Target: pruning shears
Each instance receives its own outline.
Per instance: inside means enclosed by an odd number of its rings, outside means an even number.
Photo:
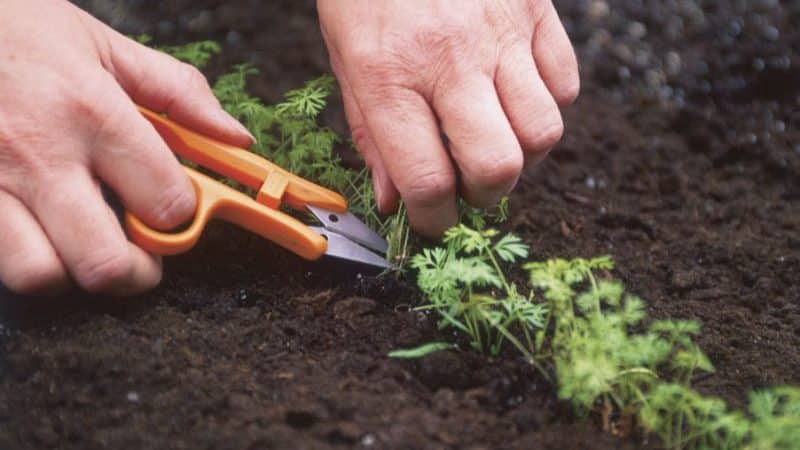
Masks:
[[[180,232],[163,232],[152,229],[128,212],[125,215],[126,230],[131,241],[145,250],[158,255],[174,255],[188,251],[196,244],[210,219],[220,219],[234,224],[271,241],[308,260],[316,260],[326,255],[384,268],[393,267],[384,257],[387,250],[387,242],[355,216],[348,212],[346,200],[339,194],[289,172],[269,161],[247,150],[222,143],[183,127],[161,114],[139,107],[140,112],[154,127],[174,153],[193,163],[236,181],[256,191],[255,199],[189,167],[183,166],[195,189],[197,204],[193,222]],[[319,221],[320,226],[310,226],[278,209],[282,204],[298,211],[307,211]]]

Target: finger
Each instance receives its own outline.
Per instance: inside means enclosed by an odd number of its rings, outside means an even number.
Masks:
[[[514,48],[510,49],[502,60],[496,74],[495,82],[502,105],[529,163],[535,163],[544,158],[547,153],[560,139],[563,133],[563,121],[557,104],[541,77],[531,57],[527,43],[524,42]]]
[[[573,103],[579,94],[580,82],[577,60],[575,53],[565,29],[554,6],[550,4],[546,9],[541,19],[535,28],[533,39],[533,54],[536,65],[545,83],[558,105],[565,106]]]
[[[345,71],[342,67],[340,54],[335,46],[331,45],[324,25],[321,30],[324,39],[329,49],[331,66],[334,73],[338,79],[343,101],[345,113],[355,147],[364,158],[367,165],[371,170],[376,201],[379,211],[383,213],[390,213],[396,210],[399,202],[399,193],[392,182],[385,165],[365,123],[363,114],[355,98]]]
[[[67,289],[70,284],[66,270],[41,227],[25,206],[16,198],[4,191],[0,191],[0,247],[0,282],[13,292],[24,295],[54,295]]]
[[[77,167],[73,169],[62,168],[60,173],[52,173],[43,179],[37,180],[37,190],[28,203],[70,275],[81,287],[90,292],[114,295],[131,295],[140,293],[157,285],[161,277],[160,259],[149,255],[128,242],[115,215],[104,201],[98,184],[85,169]]]
[[[103,55],[106,69],[110,72],[133,100],[141,105],[156,111],[166,113],[174,120],[196,131],[236,146],[248,147],[256,141],[244,126],[222,109],[203,74],[193,66],[181,62],[170,56],[142,45],[114,31],[102,24],[98,24],[104,30],[109,42],[108,54]]]
[[[175,228],[193,216],[196,203],[195,192],[188,178],[175,157],[149,122],[141,116],[136,108],[126,97],[114,80],[109,78],[105,92],[109,102],[99,107],[107,112],[90,154],[92,169],[119,197],[124,207],[150,226],[164,230]]]
[[[409,89],[393,87],[389,88],[364,89],[365,97],[359,101],[368,128],[393,184],[397,187],[406,205],[410,223],[415,230],[424,235],[434,237],[441,235],[445,230],[457,223],[456,196],[456,174],[440,136],[439,129],[434,113],[421,95]]]
[[[396,210],[399,199],[399,194],[390,177],[380,154],[363,119],[360,109],[353,96],[347,79],[341,76],[340,81],[345,112],[351,132],[354,144],[363,157],[372,174],[375,196],[379,211],[383,213],[389,213]]]
[[[450,151],[460,171],[462,194],[468,202],[478,207],[488,207],[494,205],[513,188],[522,169],[524,158],[519,144],[498,99],[494,84],[488,77],[480,74],[462,78],[446,84],[444,88],[434,93],[433,98],[434,107],[441,121],[442,128],[450,142]]]

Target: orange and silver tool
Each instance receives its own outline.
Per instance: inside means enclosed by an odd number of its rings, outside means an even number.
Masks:
[[[255,190],[257,194],[255,199],[191,168],[184,167],[196,191],[197,205],[193,221],[187,228],[177,232],[163,232],[152,229],[129,213],[124,214],[126,227],[130,240],[148,252],[161,255],[174,255],[188,251],[196,244],[210,219],[220,219],[234,224],[274,242],[308,260],[316,260],[325,255],[384,268],[393,267],[384,257],[387,250],[387,242],[348,211],[346,201],[341,195],[293,174],[265,159],[244,149],[225,144],[187,129],[164,116],[140,107],[142,115],[150,121],[173,152],[185,159]],[[282,204],[297,210],[310,212],[320,222],[321,226],[309,226],[279,209]]]

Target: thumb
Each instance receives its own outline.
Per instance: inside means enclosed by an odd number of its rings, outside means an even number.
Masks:
[[[256,141],[243,125],[225,111],[214,95],[205,77],[199,70],[168,55],[140,44],[120,34],[103,24],[98,24],[104,28],[108,41],[106,53],[103,57],[104,65],[134,102],[160,113],[166,113],[172,119],[193,130],[224,142],[241,147],[248,147]]]

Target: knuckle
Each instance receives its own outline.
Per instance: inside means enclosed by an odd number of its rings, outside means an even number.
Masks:
[[[124,249],[109,249],[96,251],[90,254],[82,261],[75,266],[74,271],[74,276],[77,282],[86,290],[93,293],[98,293],[126,282],[131,276],[133,272],[133,262],[128,251]]]
[[[369,136],[369,132],[366,127],[363,123],[355,123],[350,126],[351,131],[351,135],[356,148],[360,152],[364,155],[366,151],[367,152],[371,151],[371,141]]]
[[[524,159],[521,152],[518,150],[505,152],[502,156],[490,155],[495,157],[487,158],[482,158],[476,162],[478,163],[472,173],[469,182],[475,186],[482,189],[491,190],[504,189],[515,182],[522,170],[524,163]]]
[[[415,177],[411,181],[405,188],[403,197],[407,203],[415,207],[434,207],[451,200],[455,196],[456,188],[455,175],[445,172],[426,169],[427,170],[417,171],[412,170],[408,173],[414,173]]]
[[[25,295],[37,295],[51,292],[58,287],[65,286],[68,282],[68,278],[63,268],[58,260],[45,258],[29,258],[26,260],[17,262],[13,271],[7,275],[6,285],[12,291],[18,294]]]
[[[562,138],[564,131],[564,125],[562,120],[560,114],[556,114],[554,119],[551,120],[549,125],[542,126],[538,126],[525,133],[521,138],[521,142],[526,153],[532,154],[546,152],[553,148]]]
[[[179,226],[193,216],[196,206],[196,197],[194,191],[190,188],[187,189],[183,184],[175,185],[164,190],[160,196],[154,203],[152,211],[152,216],[153,226],[163,229],[170,229]]]
[[[184,81],[184,85],[192,88],[203,87],[208,87],[208,81],[200,70],[193,66],[187,63],[180,63],[179,68],[181,76]]]

